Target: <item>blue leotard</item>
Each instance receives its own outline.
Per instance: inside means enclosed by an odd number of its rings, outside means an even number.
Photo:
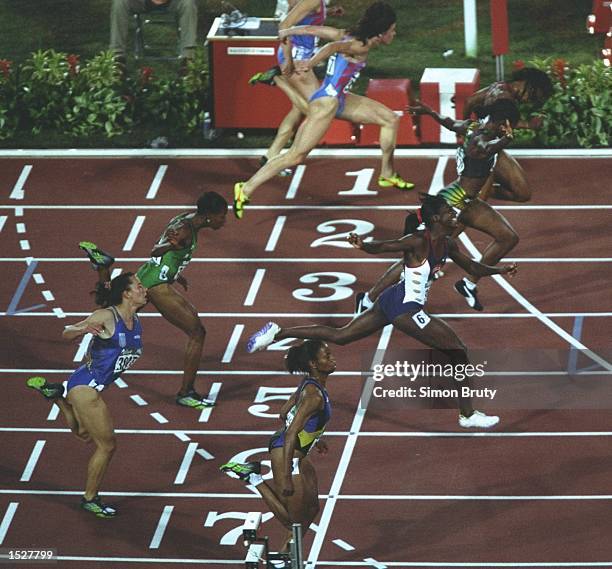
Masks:
[[[295,60],[303,60],[310,59],[314,54],[318,41],[317,36],[307,35],[294,35],[289,37],[292,47],[292,58]],[[311,12],[298,23],[297,26],[303,26],[307,25],[318,26],[322,26],[326,20],[327,14],[327,10],[325,0],[320,0],[320,5],[318,11]],[[281,44],[277,51],[277,60],[280,66],[286,62]]]
[[[114,307],[109,307],[115,319],[115,329],[113,335],[106,340],[99,337],[94,337],[89,349],[86,363],[79,367],[68,379],[67,391],[78,385],[86,385],[100,391],[113,382],[136,361],[142,352],[142,342],[141,338],[142,328],[138,317],[134,314],[133,329],[128,329],[126,325]]]

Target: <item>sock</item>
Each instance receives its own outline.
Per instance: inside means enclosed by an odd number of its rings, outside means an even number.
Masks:
[[[262,478],[261,474],[251,473],[249,476],[248,480],[248,484],[253,486],[255,487],[264,482],[263,478]]]
[[[370,299],[368,292],[366,292],[363,298],[362,303],[365,308],[369,308],[373,306],[374,302]]]
[[[466,286],[469,290],[473,290],[477,287],[476,283],[475,283],[471,281],[466,277],[464,277],[463,280]]]

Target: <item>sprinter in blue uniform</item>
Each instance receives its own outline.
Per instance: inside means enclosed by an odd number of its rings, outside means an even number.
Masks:
[[[116,508],[103,503],[98,495],[101,484],[116,447],[112,418],[101,394],[102,390],[112,383],[138,359],[142,352],[142,328],[136,312],[147,303],[146,290],[135,274],[127,272],[106,283],[98,283],[95,302],[102,307],[77,324],[66,326],[62,335],[65,340],[74,340],[88,333],[94,335],[85,363],[70,376],[65,397],[63,383],[49,383],[42,377],[32,377],[27,380],[27,386],[38,391],[47,399],[58,405],[71,429],[81,440],[94,443],[96,448],[89,462],[84,496],[81,501],[81,507],[99,517],[106,518],[114,517],[117,513]]]
[[[313,446],[320,453],[327,453],[327,445],[320,439],[331,416],[331,406],[326,384],[329,375],[336,370],[336,362],[327,344],[321,341],[310,340],[289,349],[285,361],[287,369],[292,373],[302,372],[306,375],[294,393],[279,412],[284,426],[272,436],[269,442],[273,478],[273,482],[263,481],[261,474],[261,466],[259,462],[240,463],[230,462],[219,467],[230,476],[244,480],[248,484],[255,486],[274,515],[289,532],[282,551],[287,552],[289,540],[292,536],[292,523],[300,523],[305,533],[319,512],[318,485],[314,467],[308,456]]]

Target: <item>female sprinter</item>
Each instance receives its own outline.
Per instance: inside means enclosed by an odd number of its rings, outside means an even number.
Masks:
[[[233,477],[237,477],[256,487],[272,512],[289,533],[283,551],[288,551],[288,542],[292,535],[292,524],[301,523],[304,534],[319,512],[318,487],[316,473],[308,455],[313,446],[321,453],[327,453],[327,445],[320,439],[331,416],[331,406],[326,387],[328,376],[336,370],[336,363],[327,344],[319,340],[310,340],[289,349],[285,359],[286,368],[292,373],[302,372],[306,375],[294,393],[281,409],[280,416],[285,425],[271,437],[269,444],[273,477],[271,484],[261,478],[259,461],[242,464],[230,462],[221,466],[221,470]]]
[[[271,321],[250,338],[246,348],[249,353],[261,350],[277,340],[291,337],[316,339],[344,345],[368,336],[390,323],[399,330],[430,347],[446,354],[454,365],[468,363],[467,348],[452,329],[442,320],[427,313],[425,308],[428,292],[435,274],[449,257],[466,272],[479,276],[499,274],[514,274],[517,270],[515,264],[502,267],[487,266],[470,259],[461,253],[451,237],[456,228],[457,223],[454,211],[441,196],[422,195],[421,217],[426,229],[412,233],[396,240],[363,242],[356,234],[349,235],[349,242],[355,247],[371,254],[402,252],[404,279],[385,290],[370,309],[360,314],[344,327],[338,328],[317,325],[282,328]],[[459,400],[460,406],[459,424],[465,428],[476,427],[487,428],[496,424],[500,419],[474,410],[469,399],[464,398]],[[417,225],[416,214],[412,214]]]
[[[39,391],[45,398],[57,404],[74,434],[86,442],[94,441],[96,448],[88,464],[85,492],[80,504],[83,509],[101,518],[111,518],[117,514],[116,508],[102,502],[98,493],[116,446],[113,424],[109,411],[101,395],[101,391],[115,380],[136,361],[142,352],[141,325],[136,313],[146,302],[146,290],[138,278],[132,273],[124,273],[111,280],[108,287],[99,284],[96,291],[96,303],[103,307],[79,323],[65,327],[62,335],[65,340],[73,340],[91,332],[94,337],[87,358],[87,362],[76,370],[68,380],[66,397],[62,396],[64,389],[62,383],[47,383],[43,377],[33,377],[27,380],[27,386]]]
[[[302,26],[284,30],[279,34],[281,38],[297,35],[315,35],[332,41],[320,49],[310,60],[295,62],[296,70],[306,72],[329,57],[326,76],[318,90],[312,95],[308,104],[307,117],[299,128],[292,146],[287,152],[269,161],[246,182],[237,182],[234,187],[234,213],[239,220],[243,217],[244,207],[257,187],[275,176],[284,169],[292,167],[302,162],[322,138],[335,116],[356,123],[381,125],[380,144],[382,152],[381,174],[377,182],[380,187],[397,187],[404,190],[411,189],[414,185],[402,179],[394,170],[393,159],[399,119],[397,115],[383,104],[361,96],[346,92],[365,65],[370,50],[380,45],[390,45],[396,33],[396,14],[388,4],[379,1],[370,6],[356,25],[347,31],[323,26]]]

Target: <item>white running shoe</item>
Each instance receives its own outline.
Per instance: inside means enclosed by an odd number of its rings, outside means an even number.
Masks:
[[[475,410],[469,417],[459,414],[459,425],[463,428],[490,428],[498,424],[500,420],[498,416],[490,416]]]
[[[275,322],[268,322],[266,325],[250,337],[247,344],[247,352],[251,353],[265,349],[268,346],[273,343],[276,335],[281,329]]]

